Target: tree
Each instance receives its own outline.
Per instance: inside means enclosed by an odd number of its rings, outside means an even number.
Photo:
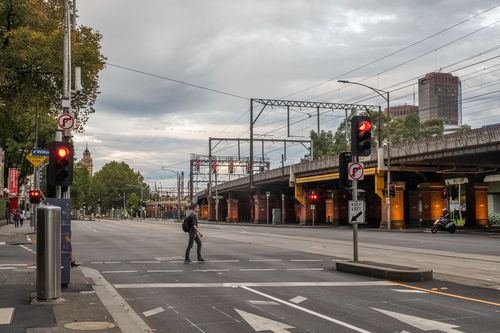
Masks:
[[[74,178],[73,184],[71,186],[71,193],[72,205],[74,209],[78,209],[83,207],[83,205],[88,204],[92,202],[90,193],[91,187],[91,177],[86,167],[80,163],[75,165],[73,174]]]
[[[0,107],[0,145],[4,147],[6,152],[5,158],[7,167],[16,167],[21,169],[21,180],[30,173],[31,167],[25,157],[34,144],[37,125],[39,147],[46,147],[53,138],[56,125],[54,117],[61,108],[63,73],[63,32],[64,0],[33,1],[29,0],[2,0],[0,4],[0,96],[4,105]],[[84,26],[79,26],[72,34],[72,68],[79,65],[82,69],[82,78],[83,90],[72,99],[74,109],[78,110],[76,130],[82,131],[89,115],[94,112],[93,106],[98,93],[98,73],[103,67],[105,59],[100,52],[101,35]]]
[[[123,208],[123,195],[130,197],[131,193],[135,193],[136,197],[140,197],[141,189],[142,187],[144,198],[149,194],[149,187],[144,183],[144,179],[140,173],[136,172],[123,162],[112,161],[103,166],[101,170],[96,173],[91,179],[91,193],[90,197],[95,207],[98,199],[100,203],[102,210],[108,210],[112,208]]]
[[[431,119],[421,123],[418,114],[414,113],[402,118],[395,118],[391,120],[385,128],[386,136],[388,135],[392,144],[410,142],[432,136],[442,136],[444,131],[443,121],[436,119]]]

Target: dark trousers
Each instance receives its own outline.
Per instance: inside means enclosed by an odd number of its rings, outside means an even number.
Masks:
[[[190,232],[189,235],[189,240],[185,255],[185,258],[188,259],[190,254],[190,251],[193,246],[193,243],[196,242],[197,244],[197,253],[198,259],[202,258],[201,254],[201,250],[202,244],[201,240],[197,233],[193,232]]]

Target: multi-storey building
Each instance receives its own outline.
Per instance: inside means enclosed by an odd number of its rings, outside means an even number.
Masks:
[[[461,89],[461,82],[459,78],[448,73],[439,73],[434,72],[426,74],[423,78],[418,80],[419,103],[418,110],[421,122],[432,119],[441,119],[445,125],[461,125],[462,112]]]
[[[418,107],[414,105],[399,105],[397,106],[392,106],[389,108],[389,112],[387,112],[387,107],[384,111],[385,115],[387,115],[392,119],[396,118],[405,117],[409,115],[414,113],[418,113]]]

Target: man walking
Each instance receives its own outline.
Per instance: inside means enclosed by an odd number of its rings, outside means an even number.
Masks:
[[[198,220],[197,215],[199,211],[199,205],[195,204],[190,207],[192,211],[189,216],[190,222],[190,228],[188,233],[189,235],[189,240],[185,255],[185,263],[191,262],[189,257],[191,248],[193,247],[193,243],[196,242],[197,244],[197,253],[198,261],[202,262],[206,261],[201,257],[201,250],[202,244],[201,239],[202,235],[198,228]]]

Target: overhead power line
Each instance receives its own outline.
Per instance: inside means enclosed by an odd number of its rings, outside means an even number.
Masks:
[[[128,67],[110,63],[106,62],[107,65],[125,70],[157,78],[192,87],[208,91],[224,95],[240,99],[249,100],[249,98],[238,95],[220,90],[207,87],[175,79],[139,70]]]

